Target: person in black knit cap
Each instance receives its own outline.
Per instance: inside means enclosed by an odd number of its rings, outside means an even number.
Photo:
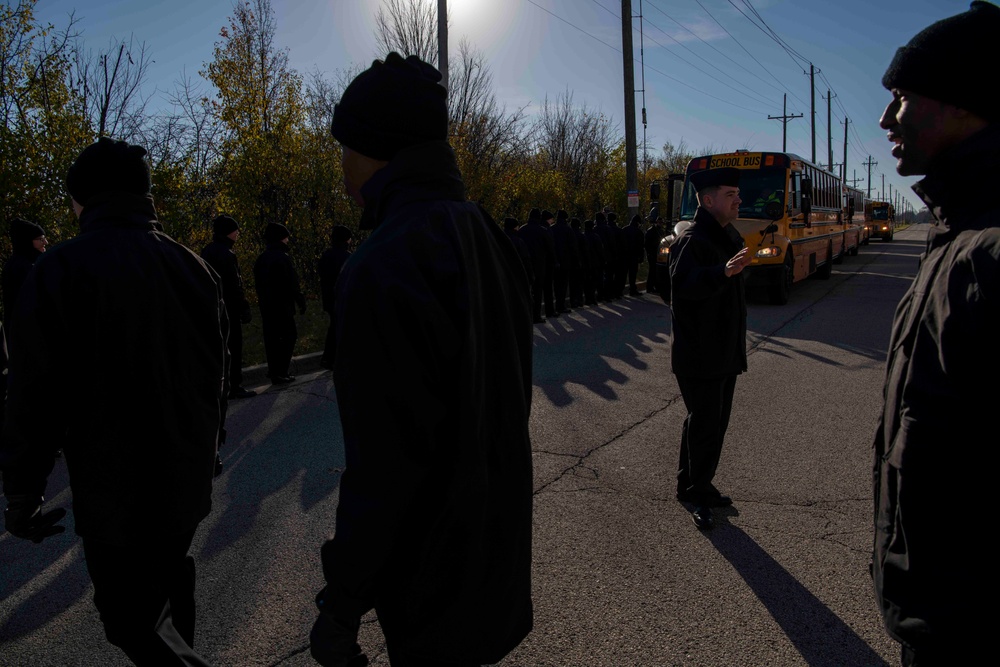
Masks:
[[[213,221],[213,240],[202,249],[201,257],[219,274],[222,281],[223,293],[230,325],[228,344],[230,355],[230,398],[247,398],[257,395],[254,391],[245,389],[242,385],[243,341],[242,324],[249,324],[253,318],[250,305],[246,298],[237,257],[233,249],[240,234],[239,226],[235,219],[227,215],[219,215]]]
[[[103,137],[80,152],[65,180],[80,227],[79,235],[56,246],[37,259],[19,294],[10,344],[7,409],[0,454],[6,500],[5,529],[13,535],[36,543],[62,533],[63,508],[43,510],[44,495],[56,448],[63,448],[70,477],[76,532],[82,538],[84,559],[94,586],[94,598],[108,641],[120,648],[139,667],[208,665],[193,649],[195,624],[195,564],[188,552],[197,526],[210,513],[218,440],[224,424],[228,386],[228,322],[218,275],[197,255],[158,230],[145,149]],[[64,391],[85,379],[86,391]]]
[[[268,376],[275,385],[289,384],[296,378],[288,373],[297,337],[295,318],[295,307],[303,315],[306,310],[305,296],[301,292],[298,275],[288,254],[291,234],[285,225],[269,222],[264,231],[265,248],[254,264],[255,287],[261,314],[263,336],[268,369]]]
[[[528,417],[530,410],[533,331],[527,277],[513,243],[480,206],[467,200],[455,154],[448,142],[447,93],[435,68],[417,58],[392,53],[352,80],[335,108],[331,131],[342,147],[346,191],[364,208],[359,226],[373,232],[346,262],[337,281],[335,315],[337,353],[333,374],[345,445],[346,468],[341,480],[335,533],[320,551],[326,586],[316,597],[320,613],[310,634],[311,654],[320,664],[341,667],[368,664],[357,641],[361,616],[375,608],[391,666],[468,667],[499,662],[532,628],[531,571],[532,477]]]
[[[332,371],[336,352],[334,315],[335,315],[336,281],[344,264],[351,255],[350,246],[352,238],[352,231],[344,225],[336,225],[332,228],[330,239],[331,247],[324,251],[319,260],[318,269],[321,285],[322,309],[329,315],[330,321],[320,366]]]
[[[995,496],[996,431],[994,419],[1000,397],[994,380],[1000,368],[1000,205],[995,194],[1000,174],[1000,111],[992,84],[1000,63],[996,42],[1000,31],[1000,8],[990,2],[972,2],[969,10],[931,24],[898,49],[881,82],[892,96],[879,122],[893,145],[899,175],[924,177],[912,186],[933,216],[914,281],[898,305],[888,348],[882,410],[873,440],[874,544],[871,569],[878,606],[888,633],[901,645],[901,664],[908,667],[981,664],[992,661],[994,617],[982,603],[989,605],[998,580],[988,548],[988,513]]]

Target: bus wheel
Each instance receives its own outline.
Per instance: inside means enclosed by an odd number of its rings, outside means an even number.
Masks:
[[[832,255],[833,251],[831,242],[828,247],[828,254],[826,262],[816,270],[815,274],[817,278],[824,280],[828,279],[832,276],[833,260]]]
[[[778,279],[775,283],[769,286],[769,298],[771,304],[778,305],[784,305],[788,303],[794,278],[793,261],[794,261],[790,253],[783,265]]]

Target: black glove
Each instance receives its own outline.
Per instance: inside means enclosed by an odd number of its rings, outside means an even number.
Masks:
[[[4,512],[5,526],[8,532],[17,537],[39,543],[46,538],[64,532],[65,527],[57,524],[66,514],[65,509],[59,508],[43,513],[41,507],[44,498],[40,496],[18,495],[7,495],[8,505]]]
[[[252,312],[249,307],[240,312],[240,322],[243,324],[249,324],[252,320]]]
[[[326,588],[317,595],[316,602],[321,612],[310,633],[310,647],[312,658],[325,667],[366,667],[369,661],[358,645],[357,638],[361,619],[345,619],[337,618],[325,609],[324,600]]]

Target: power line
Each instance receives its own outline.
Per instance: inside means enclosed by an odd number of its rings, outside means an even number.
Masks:
[[[666,78],[707,97],[711,98],[723,103],[758,115],[766,112],[749,108],[729,101],[706,92],[655,68],[647,65],[647,69],[657,73]],[[533,0],[525,0],[530,4],[538,8],[557,19],[606,46],[621,55],[621,49],[613,46],[601,39],[548,9],[543,7]]]
[[[713,50],[720,55],[728,60],[748,74],[778,91],[783,89],[781,89],[744,66],[717,48],[709,42],[705,40],[682,23],[665,12],[650,1],[646,0],[649,5],[678,25],[705,45]]]
[[[779,84],[781,88],[790,94],[794,98],[804,105],[807,104],[796,95],[777,77],[769,70],[733,35],[722,24],[702,3],[700,0],[694,0],[711,19],[725,32],[730,38],[746,52],[749,57],[753,60]]]

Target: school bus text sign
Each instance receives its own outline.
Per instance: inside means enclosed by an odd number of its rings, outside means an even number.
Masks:
[[[712,156],[709,168],[711,169],[729,167],[733,168],[748,169],[757,169],[761,167],[762,153],[742,153],[738,154]]]

